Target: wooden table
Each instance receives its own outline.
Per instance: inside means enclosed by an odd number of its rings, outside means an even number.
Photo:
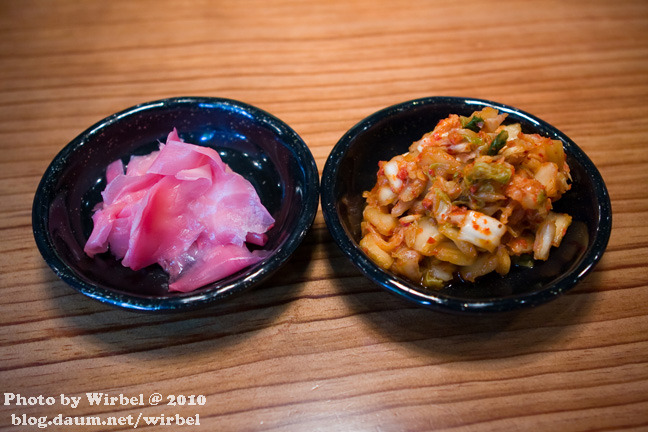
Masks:
[[[648,430],[648,191],[648,1],[461,1],[457,2],[350,0],[319,1],[76,1],[5,0],[0,5],[0,393],[0,430],[38,430],[37,418],[61,422],[95,417],[115,425],[53,427],[49,430],[131,430],[139,415],[185,421],[184,426],[137,426],[144,430],[275,431],[551,430]],[[542,307],[513,314],[482,317],[459,317],[423,310],[385,292],[368,281],[344,257],[329,236],[320,211],[307,238],[285,270],[258,289],[214,307],[182,315],[154,316],[115,310],[78,293],[56,278],[38,253],[31,232],[31,202],[40,177],[56,153],[85,128],[109,114],[144,101],[181,95],[230,97],[263,108],[290,124],[308,144],[321,171],[332,147],[350,126],[382,107],[423,96],[450,95],[484,98],[515,106],[549,121],[570,136],[592,159],[604,177],[613,202],[613,230],[607,251],[596,269],[573,291]],[[103,393],[113,398],[92,406],[85,393]],[[163,396],[160,405],[152,405],[155,393]]]

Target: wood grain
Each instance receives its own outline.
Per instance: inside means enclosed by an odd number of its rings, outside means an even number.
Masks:
[[[7,0],[0,3],[0,337],[0,391],[32,396],[83,396],[79,407],[3,405],[0,401],[0,430],[37,430],[12,425],[12,414],[34,416],[168,416],[200,416],[200,426],[190,430],[274,431],[555,430],[648,430],[648,210],[648,153],[645,149],[648,102],[648,4],[644,1],[525,1],[479,2],[333,0],[329,1],[139,1]],[[107,115],[143,101],[182,95],[231,97],[258,106],[290,124],[308,144],[321,171],[334,144],[355,122],[385,106],[424,96],[451,95],[484,98],[516,106],[550,122],[571,137],[600,169],[612,199],[613,229],[607,252],[594,272],[573,291],[538,309],[500,316],[460,317],[425,311],[389,295],[360,275],[332,242],[321,214],[287,269],[256,290],[215,307],[182,315],[154,316],[114,310],[82,296],[57,279],[38,254],[31,232],[31,201],[41,176],[56,153],[80,132]],[[87,391],[114,395],[206,395],[207,403],[201,406],[91,406],[84,397]],[[133,425],[70,426],[69,430],[130,430]],[[177,430],[181,428],[140,425],[138,430]]]

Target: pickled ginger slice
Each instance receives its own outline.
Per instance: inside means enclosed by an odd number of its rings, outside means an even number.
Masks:
[[[120,160],[110,163],[106,173],[107,185],[102,194],[103,201],[93,215],[93,230],[83,250],[91,257],[109,250],[124,266],[137,270],[158,263],[170,276],[169,290],[187,292],[221,279],[262,260],[268,254],[263,251],[249,251],[247,244],[263,246],[267,240],[266,232],[274,225],[274,219],[263,205],[252,184],[227,166],[215,150],[182,142],[175,128],[158,150],[146,155],[132,157],[125,168]]]

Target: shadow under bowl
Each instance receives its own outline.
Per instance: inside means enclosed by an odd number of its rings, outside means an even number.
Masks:
[[[261,109],[231,99],[200,97],[179,97],[144,103],[114,114],[98,122],[71,141],[53,160],[44,174],[35,194],[32,211],[33,230],[36,243],[45,261],[61,279],[85,295],[111,305],[127,309],[145,311],[178,311],[208,305],[260,284],[281,267],[296,250],[314,221],[318,206],[319,192],[318,172],[313,156],[301,138],[285,123]],[[89,258],[82,250],[92,230],[92,215],[94,207],[102,200],[101,193],[105,187],[105,169],[110,162],[121,158],[126,165],[131,156],[147,154],[157,149],[175,126],[185,142],[214,148],[229,166],[253,184],[264,205],[277,222],[268,233],[268,241],[263,249],[270,251],[269,256],[260,262],[218,281],[188,293],[168,292],[168,275],[157,265],[134,271],[125,267],[108,252]]]
[[[422,306],[442,311],[480,313],[508,311],[543,304],[572,288],[588,274],[600,259],[608,243],[612,224],[610,199],[602,177],[587,155],[569,138],[557,129],[539,118],[513,107],[485,100],[454,97],[428,97],[398,104],[379,111],[362,120],[343,135],[330,154],[324,168],[321,181],[321,198],[323,214],[328,228],[334,240],[346,256],[371,280],[388,291]],[[360,224],[365,203],[362,193],[374,187],[379,161],[389,160],[396,155],[407,152],[410,145],[435,127],[438,121],[453,113],[466,116],[486,107],[491,107],[509,115],[504,123],[521,123],[523,133],[535,133],[562,141],[573,180],[571,190],[554,204],[554,210],[572,215],[573,221],[560,247],[553,248],[547,261],[536,262],[533,268],[513,267],[508,275],[501,276],[494,273],[477,279],[474,283],[456,279],[440,290],[430,290],[380,268],[365,255],[358,245],[361,237]]]

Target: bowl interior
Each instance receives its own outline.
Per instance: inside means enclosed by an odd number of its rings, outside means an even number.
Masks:
[[[317,170],[313,158],[303,141],[288,126],[264,111],[236,101],[212,98],[174,98],[140,105],[106,118],[80,135],[59,153],[45,173],[34,200],[34,232],[39,248],[50,265],[63,279],[86,294],[123,306],[162,308],[180,307],[192,302],[204,302],[227,295],[257,282],[283,263],[294,250],[313,220],[317,208],[318,188]],[[127,164],[132,155],[143,155],[155,150],[175,126],[185,142],[213,147],[232,169],[250,181],[276,222],[268,233],[269,239],[264,249],[272,251],[272,255],[261,263],[190,293],[169,293],[166,273],[157,265],[136,271],[124,267],[109,252],[90,259],[82,250],[92,229],[91,216],[105,186],[105,169],[110,162],[120,158]]]
[[[575,284],[599,258],[607,243],[611,224],[611,214],[609,200],[602,178],[590,160],[570,139],[550,125],[517,109],[488,101],[446,97],[436,97],[407,102],[380,111],[362,121],[341,138],[327,161],[322,180],[322,198],[324,215],[332,235],[340,247],[366,275],[389,290],[421,304],[457,310],[499,310],[510,309],[525,304],[537,304],[545,301]],[[492,106],[509,115],[505,123],[520,122],[524,133],[537,133],[563,141],[573,180],[571,190],[553,205],[556,211],[573,215],[573,223],[560,247],[553,249],[547,262],[539,262],[532,268],[515,268],[505,277],[494,274],[480,278],[474,283],[454,281],[439,291],[427,290],[380,269],[361,252],[358,246],[364,201],[362,193],[375,185],[378,162],[408,151],[410,144],[435,127],[438,121],[453,113],[467,116],[486,106]]]

